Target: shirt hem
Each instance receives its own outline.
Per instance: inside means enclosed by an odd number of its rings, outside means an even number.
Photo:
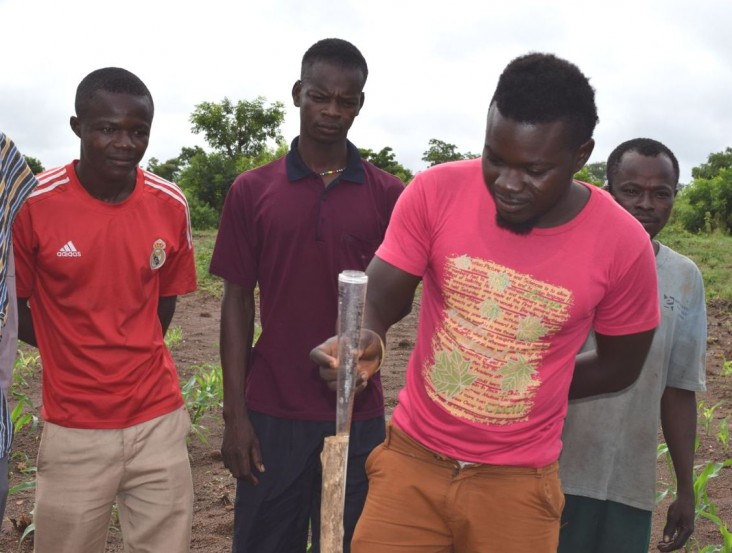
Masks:
[[[653,511],[655,507],[655,501],[650,503],[650,508],[648,502],[639,501],[627,498],[619,495],[608,493],[604,493],[593,490],[571,487],[573,486],[567,486],[563,480],[562,483],[564,494],[591,498],[601,501],[611,501],[646,511]]]
[[[336,416],[335,411],[308,413],[294,413],[290,411],[284,411],[272,409],[266,406],[262,406],[251,403],[247,405],[247,409],[253,411],[269,416],[274,417],[291,420],[314,421],[335,421]],[[367,420],[385,415],[384,408],[376,408],[353,413],[352,420],[357,421]]]
[[[183,406],[183,400],[181,396],[174,405],[168,405],[155,410],[148,411],[143,414],[130,419],[114,421],[105,420],[103,421],[88,421],[62,420],[51,417],[44,416],[44,421],[67,428],[91,430],[115,430],[127,428],[140,424],[171,413]]]

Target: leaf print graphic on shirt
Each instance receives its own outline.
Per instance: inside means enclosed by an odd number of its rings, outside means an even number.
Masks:
[[[573,299],[571,291],[485,259],[459,254],[447,258],[444,270],[442,318],[431,339],[430,346],[432,354],[422,367],[425,389],[430,399],[454,416],[470,422],[491,425],[511,425],[529,420],[542,379],[541,366],[550,344],[550,338],[559,331],[568,318]]]
[[[547,330],[543,325],[540,318],[533,316],[528,316],[519,320],[516,338],[523,341],[532,342],[539,340],[546,334]]]
[[[490,272],[488,276],[488,280],[491,288],[499,292],[503,291],[511,285],[511,281],[509,276],[505,273],[495,271],[497,272]]]
[[[470,386],[478,376],[470,372],[470,363],[462,358],[459,351],[454,350],[448,353],[446,352],[440,352],[435,355],[435,363],[431,375],[432,381],[437,391],[449,398],[458,394],[464,389]]]
[[[523,356],[519,355],[517,359],[507,362],[499,371],[502,377],[501,389],[505,392],[525,392],[534,382],[533,378],[537,370]]]
[[[456,258],[455,257],[454,263],[455,261],[456,266],[463,270],[466,270],[470,268],[471,264],[471,258],[467,256],[461,256]]]
[[[496,301],[488,299],[488,300],[483,301],[480,307],[480,313],[488,319],[495,320],[499,318],[501,314],[501,310],[499,305]]]

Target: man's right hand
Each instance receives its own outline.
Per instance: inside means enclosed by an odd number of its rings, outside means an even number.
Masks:
[[[380,368],[385,354],[383,340],[374,331],[367,329],[362,329],[360,338],[358,364],[356,371],[355,392],[359,393],[365,389],[369,380]],[[338,341],[335,335],[310,351],[310,359],[320,367],[320,376],[330,390],[337,390],[338,364]]]
[[[235,478],[244,480],[253,485],[258,485],[258,479],[255,475],[255,471],[260,473],[265,471],[262,459],[258,437],[248,417],[233,422],[225,423],[221,451],[224,465]]]

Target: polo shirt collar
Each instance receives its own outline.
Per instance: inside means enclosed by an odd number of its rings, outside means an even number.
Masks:
[[[286,157],[286,168],[288,179],[291,181],[301,180],[307,177],[318,176],[305,163],[302,159],[297,149],[299,137],[296,137],[291,144],[291,148]],[[361,184],[365,182],[365,174],[360,153],[356,147],[351,142],[347,140],[347,166],[343,173],[340,174],[339,179]]]

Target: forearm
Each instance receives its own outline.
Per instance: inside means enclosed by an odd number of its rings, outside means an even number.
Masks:
[[[409,313],[411,309],[415,291],[421,279],[402,271],[378,258],[374,258],[367,269],[369,280],[364,315],[364,327],[377,333],[384,339],[389,328]]]
[[[677,485],[677,494],[693,500],[693,468],[696,433],[697,415],[696,397],[695,392],[677,388],[667,387],[664,392],[661,402],[661,423],[663,432],[675,470]]]
[[[575,370],[570,388],[569,399],[576,399],[620,391],[631,385],[635,379],[630,377],[626,374],[619,375],[606,363],[599,359],[595,351],[581,353],[576,359]]]
[[[31,311],[28,302],[28,298],[17,298],[18,316],[18,336],[20,340],[32,346],[37,347],[37,343],[34,330]]]
[[[157,313],[162,329],[163,337],[166,334],[174,315],[177,302],[177,296],[165,296],[159,298]]]
[[[581,353],[576,356],[575,368],[569,394],[569,399],[577,399],[590,396],[621,391],[633,384],[638,377],[645,361],[655,331],[653,330],[635,334],[619,336],[607,336],[600,334],[596,334],[597,350]]]
[[[227,283],[222,301],[220,336],[220,355],[223,375],[224,405],[223,415],[225,422],[231,423],[248,418],[245,400],[245,384],[254,332],[254,303],[253,290],[246,291]]]

